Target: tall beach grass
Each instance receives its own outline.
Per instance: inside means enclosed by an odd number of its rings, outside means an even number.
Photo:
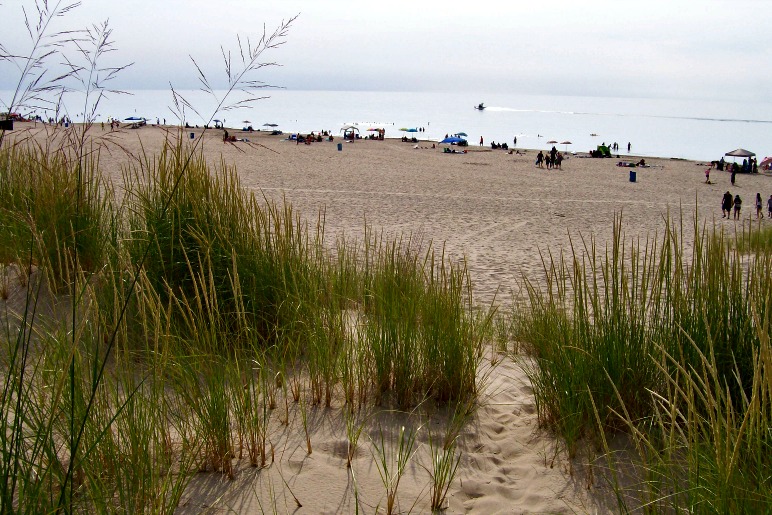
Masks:
[[[309,224],[287,205],[273,203],[244,191],[234,169],[209,166],[201,152],[186,147],[182,137],[168,142],[159,156],[143,156],[124,171],[125,193],[121,207],[114,204],[111,186],[98,173],[98,153],[91,154],[89,195],[77,213],[87,221],[76,226],[69,202],[73,193],[64,187],[80,170],[78,161],[51,156],[38,147],[4,146],[3,192],[10,200],[2,215],[15,224],[2,229],[27,235],[23,243],[3,256],[4,263],[34,263],[39,272],[30,277],[62,286],[77,282],[72,318],[42,327],[38,324],[35,300],[42,282],[26,284],[28,309],[4,315],[3,362],[2,505],[13,511],[172,511],[197,470],[212,470],[232,478],[240,454],[256,467],[268,467],[274,458],[268,429],[281,401],[308,399],[328,407],[341,404],[348,415],[368,404],[412,406],[429,398],[438,403],[474,399],[478,388],[476,373],[489,316],[474,313],[468,274],[463,263],[452,263],[428,247],[376,238],[359,242],[340,240],[334,249],[324,248],[324,213]],[[56,162],[54,173],[39,174],[33,196],[27,174]],[[65,301],[54,286],[52,302]],[[286,405],[279,419],[289,425]]]
[[[539,419],[562,438],[571,456],[588,440],[601,445],[607,441],[606,433],[624,430],[631,434],[640,455],[635,497],[651,509],[667,507],[703,511],[769,510],[772,504],[770,481],[772,438],[770,431],[770,378],[766,361],[769,345],[772,254],[761,249],[751,254],[741,253],[734,237],[715,228],[694,226],[688,229],[668,219],[661,235],[645,240],[626,241],[619,220],[615,222],[613,239],[605,249],[599,251],[592,240],[585,240],[566,257],[546,257],[544,288],[527,280],[528,307],[516,314],[515,333],[531,350],[534,360],[527,372],[534,386]],[[690,248],[684,242],[685,230],[693,231]]]

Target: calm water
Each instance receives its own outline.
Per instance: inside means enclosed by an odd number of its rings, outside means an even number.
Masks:
[[[188,123],[201,125],[211,117],[225,121],[226,126],[241,128],[247,120],[257,129],[268,123],[274,123],[285,132],[330,130],[337,135],[345,124],[358,123],[363,136],[369,127],[385,126],[387,137],[402,137],[401,127],[424,127],[427,131],[415,134],[422,139],[441,139],[447,133],[466,132],[471,143],[476,145],[482,135],[486,145],[492,141],[511,143],[516,135],[519,148],[549,148],[548,140],[571,141],[570,145],[557,145],[561,150],[586,151],[602,143],[619,143],[624,155],[629,141],[634,155],[676,157],[701,160],[717,159],[727,151],[740,147],[754,151],[760,159],[772,152],[772,103],[745,103],[721,101],[547,96],[512,95],[482,95],[474,98],[467,94],[449,93],[292,91],[273,90],[263,92],[267,97],[245,109],[221,110],[214,116],[216,102],[199,91],[181,91],[201,115],[188,110],[184,116]],[[136,90],[130,95],[115,95],[103,100],[97,108],[98,120],[112,116],[122,119],[131,116],[166,119],[168,124],[177,123],[170,90]],[[80,117],[81,108],[68,111],[74,121]],[[478,112],[472,106],[484,101],[487,109]],[[82,106],[82,102],[71,96],[66,104]],[[10,98],[7,92],[0,92],[4,101]]]

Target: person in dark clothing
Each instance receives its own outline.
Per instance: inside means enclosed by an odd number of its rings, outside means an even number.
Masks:
[[[730,192],[728,191],[722,196],[722,218],[730,218],[733,202],[733,198]]]

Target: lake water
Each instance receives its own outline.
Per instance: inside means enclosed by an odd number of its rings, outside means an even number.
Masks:
[[[602,143],[620,143],[620,155],[625,155],[628,141],[634,155],[672,157],[702,160],[716,160],[726,152],[741,147],[755,152],[760,159],[772,153],[772,103],[747,103],[723,101],[586,97],[487,94],[476,97],[456,92],[388,92],[263,90],[265,97],[244,109],[216,109],[217,103],[200,91],[180,91],[200,115],[187,108],[184,118],[193,125],[203,125],[206,119],[223,119],[226,126],[240,128],[246,124],[261,129],[265,123],[272,123],[285,132],[304,132],[329,130],[338,135],[344,125],[356,123],[364,136],[370,127],[386,127],[386,137],[402,137],[401,128],[423,127],[426,131],[414,134],[421,139],[439,140],[447,134],[466,132],[472,145],[476,145],[482,135],[487,146],[492,141],[512,143],[517,136],[517,146],[524,148],[549,148],[547,141],[571,141],[570,145],[555,145],[562,150],[587,151]],[[166,90],[135,90],[129,95],[111,95],[101,101],[97,109],[97,120],[135,116],[164,119],[170,124],[179,123],[171,108],[174,104],[171,92]],[[68,110],[70,117],[76,121],[82,117],[82,107]],[[83,106],[82,102],[72,95],[65,100],[68,105]],[[225,108],[245,97],[235,96],[224,104]],[[483,101],[488,108],[480,112],[472,107]],[[4,102],[10,98],[8,92],[0,91]]]

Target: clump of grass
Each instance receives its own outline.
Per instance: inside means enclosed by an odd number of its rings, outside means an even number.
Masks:
[[[33,247],[33,263],[44,267],[49,273],[49,279],[56,289],[61,291],[72,283],[78,271],[95,272],[105,264],[117,241],[118,219],[113,205],[112,185],[99,173],[97,154],[91,154],[80,163],[74,153],[65,149],[48,149],[31,143],[5,146],[0,151],[0,237],[5,243],[0,251],[0,262],[27,264],[20,261],[20,257],[27,256],[27,249]]]
[[[772,228],[764,224],[763,225],[760,220],[755,223],[749,222],[747,226],[743,224],[741,233],[736,236],[735,244],[739,252],[744,254],[749,253],[769,253],[772,249]]]
[[[740,403],[735,403],[728,388],[721,385],[719,366],[713,353],[702,354],[698,348],[693,349],[702,357],[690,371],[676,364],[675,370],[661,369],[669,384],[662,394],[653,393],[655,401],[652,416],[644,422],[632,418],[623,405],[618,415],[632,437],[639,460],[635,467],[637,474],[630,474],[629,465],[621,469],[614,459],[614,453],[604,444],[620,509],[630,510],[630,498],[654,511],[686,511],[702,513],[766,513],[772,506],[772,439],[769,432],[772,421],[770,402],[772,397],[770,327],[758,320],[759,349],[754,355],[750,390]],[[659,349],[667,362],[678,364],[678,359],[660,345]],[[627,477],[627,484],[619,480],[620,476]]]
[[[572,456],[578,443],[594,427],[588,389],[603,408],[614,405],[615,395],[606,373],[626,396],[626,401],[645,412],[648,401],[644,388],[654,386],[657,374],[649,364],[650,347],[643,334],[650,307],[648,293],[639,289],[639,282],[649,284],[653,270],[646,259],[638,259],[634,248],[629,257],[632,261],[628,269],[626,251],[619,225],[615,223],[615,232],[611,248],[605,255],[606,259],[599,258],[591,241],[586,259],[575,253],[568,263],[562,259],[545,261],[546,290],[542,292],[532,283],[526,281],[530,303],[528,312],[518,312],[522,317],[516,338],[529,344],[536,359],[535,365],[526,370],[534,387],[537,411],[542,422],[554,428],[564,440]],[[601,417],[607,425],[610,412],[602,410]],[[655,291],[659,284],[651,284]]]
[[[461,454],[458,450],[457,441],[461,430],[468,420],[471,413],[469,403],[458,403],[447,421],[443,435],[435,435],[430,431],[428,437],[429,452],[431,460],[431,466],[426,468],[431,478],[430,497],[430,506],[433,512],[444,509],[448,491],[456,476],[460,464]]]
[[[636,440],[646,481],[643,489],[652,505],[702,510],[710,505],[722,512],[769,507],[769,459],[769,434],[760,428],[767,423],[772,407],[765,359],[770,332],[772,288],[772,254],[761,250],[748,257],[729,245],[722,232],[694,229],[693,247],[687,253],[682,233],[669,221],[661,239],[626,245],[617,219],[610,248],[599,254],[592,243],[584,246],[584,256],[574,251],[571,260],[545,260],[545,290],[528,281],[529,309],[518,313],[517,338],[530,344],[536,364],[527,371],[533,383],[540,421],[558,432],[573,456],[583,439],[604,440],[607,430],[627,429]],[[734,501],[730,489],[741,487],[743,494]]]
[[[373,455],[375,459],[379,474],[385,490],[386,500],[386,511],[387,515],[393,514],[397,508],[397,493],[401,479],[405,472],[408,463],[414,455],[417,431],[411,428],[407,429],[402,425],[394,442],[386,438],[382,427],[379,426],[378,437],[372,440],[374,451]]]
[[[370,250],[365,267],[364,313],[366,337],[369,343],[378,397],[390,390],[394,391],[398,405],[405,407],[417,402],[423,393],[442,402],[476,395],[476,370],[480,359],[481,337],[490,319],[478,320],[472,315],[471,289],[465,264],[455,265],[448,262],[443,254],[438,258],[431,249],[421,257],[420,245],[410,240],[385,241],[381,239],[366,240],[366,247]]]

